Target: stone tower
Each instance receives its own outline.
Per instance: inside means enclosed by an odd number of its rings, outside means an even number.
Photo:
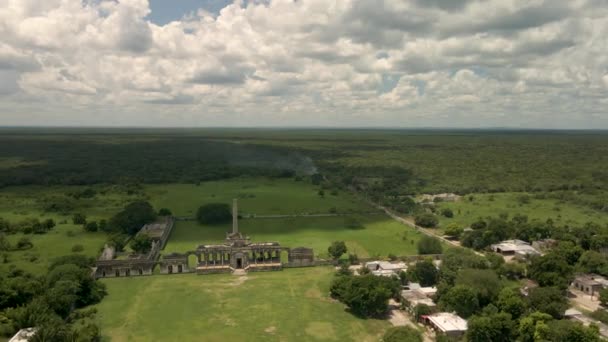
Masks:
[[[232,226],[232,232],[233,234],[237,234],[238,232],[238,210],[237,199],[233,199],[232,214],[232,221],[233,219]]]

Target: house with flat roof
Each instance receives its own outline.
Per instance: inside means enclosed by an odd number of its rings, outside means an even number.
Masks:
[[[365,267],[369,269],[372,274],[379,276],[389,276],[398,275],[402,271],[407,270],[407,265],[403,262],[374,261],[365,263]]]
[[[459,337],[465,334],[467,330],[467,321],[464,319],[453,313],[443,312],[439,312],[431,315],[423,316],[423,322],[427,324],[433,328],[437,332],[443,334],[450,337]]]
[[[601,276],[593,274],[580,274],[582,275],[577,275],[571,285],[574,289],[578,290],[592,296],[598,295],[601,290],[608,287],[608,280]]]
[[[496,244],[490,246],[491,250],[504,256],[508,256],[525,257],[535,255],[540,255],[541,253],[527,242],[520,240],[515,239],[513,240],[506,240]]]

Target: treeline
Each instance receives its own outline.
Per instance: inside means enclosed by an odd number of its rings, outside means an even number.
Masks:
[[[311,167],[311,161],[285,148],[218,142],[195,137],[158,137],[146,139],[142,136],[135,135],[131,142],[116,136],[102,136],[95,139],[84,137],[64,136],[41,138],[33,136],[0,136],[0,165],[3,159],[21,160],[20,165],[0,168],[0,186],[39,184],[40,185],[84,185],[102,183],[130,184],[135,183],[169,183],[173,182],[192,183],[247,175],[277,177],[293,177],[297,172],[307,173]],[[74,198],[94,196],[93,192],[72,194]]]
[[[10,336],[20,329],[25,328],[36,327],[36,335],[29,341],[85,342],[100,341],[100,331],[94,321],[95,310],[85,308],[100,301],[106,294],[104,285],[91,277],[90,272],[95,260],[81,255],[73,255],[59,258],[51,264],[46,274],[40,275],[33,275],[15,269],[6,274],[0,275],[0,336]]]

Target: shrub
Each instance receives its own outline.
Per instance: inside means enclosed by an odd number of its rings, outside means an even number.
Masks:
[[[415,218],[415,224],[426,228],[433,228],[437,226],[438,224],[438,220],[436,216],[432,214],[428,213],[424,213],[424,214],[417,215]]]
[[[80,213],[77,213],[73,215],[72,220],[73,224],[78,225],[82,225],[86,224],[86,217],[84,214]]]
[[[94,232],[98,231],[98,225],[96,221],[93,221],[86,223],[84,226],[85,231],[90,232]]]
[[[17,249],[23,250],[33,248],[33,244],[30,239],[26,237],[21,237],[23,238],[19,239],[16,245]]]
[[[441,214],[445,217],[450,218],[452,218],[454,215],[453,211],[449,208],[445,208],[441,210]]]
[[[81,252],[85,249],[84,248],[81,244],[78,244],[74,245],[71,249],[71,251],[75,253]]]
[[[229,205],[225,203],[211,203],[201,206],[198,210],[196,215],[198,223],[205,224],[216,224],[229,222],[232,218],[231,210]]]
[[[171,210],[170,210],[167,208],[161,208],[158,213],[158,216],[171,216],[172,214]]]

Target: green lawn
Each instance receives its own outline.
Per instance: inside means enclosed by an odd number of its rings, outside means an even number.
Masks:
[[[199,276],[192,274],[109,279],[102,280],[108,287],[108,296],[97,306],[98,312],[97,317],[105,340],[114,342],[127,341],[377,341],[389,325],[387,321],[359,319],[345,311],[343,305],[330,299],[328,291],[333,272],[331,268],[287,269],[280,272],[249,274],[243,278],[230,275],[215,275]]]
[[[550,218],[558,225],[581,225],[590,221],[602,224],[608,223],[608,214],[585,207],[563,202],[553,199],[535,199],[529,195],[529,203],[523,204],[517,199],[526,193],[498,193],[494,194],[471,194],[474,198],[472,202],[468,200],[470,195],[464,196],[460,202],[444,202],[438,204],[439,211],[444,208],[448,208],[452,209],[454,213],[454,217],[450,219],[440,216],[440,225],[444,227],[450,223],[454,222],[463,226],[467,226],[481,217],[491,216],[496,217],[502,213],[505,213],[512,217],[517,214],[527,215],[530,220],[536,219],[544,221]]]
[[[209,182],[202,183],[198,186],[190,184],[151,185],[145,188],[153,205],[158,208],[165,207],[171,209],[176,216],[194,216],[198,207],[203,204],[213,202],[231,203],[234,198],[239,198],[239,208],[241,213],[256,214],[290,214],[313,213],[328,213],[331,208],[335,208],[339,212],[359,212],[372,210],[368,205],[356,199],[349,192],[339,192],[336,197],[326,190],[324,198],[318,195],[318,188],[306,181],[297,182],[291,179],[240,178],[230,180]]]
[[[301,246],[313,248],[317,256],[327,257],[327,248],[333,240],[345,240],[350,253],[355,253],[360,257],[386,256],[390,253],[397,255],[410,255],[417,254],[416,243],[420,237],[420,233],[381,214],[363,216],[355,216],[363,225],[363,229],[350,229],[345,226],[345,217],[304,217],[280,219],[243,219],[239,221],[240,231],[250,236],[253,241],[277,241],[287,247],[297,247]],[[198,244],[222,242],[225,237],[225,232],[231,230],[230,225],[203,226],[193,221],[179,221],[175,226],[164,252],[183,252],[194,249]]]

